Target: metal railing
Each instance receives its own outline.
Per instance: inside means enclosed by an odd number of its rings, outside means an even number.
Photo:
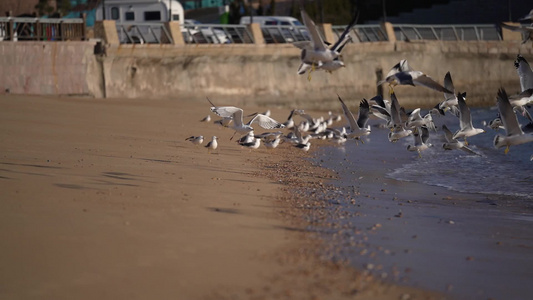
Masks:
[[[499,26],[491,24],[481,24],[449,25],[424,25],[402,24],[393,24],[396,39],[400,41],[425,40],[454,41],[468,41],[475,40],[479,41],[484,40],[502,40],[501,31]]]
[[[305,26],[276,25],[266,25],[261,27],[264,39],[266,43],[291,43],[293,42],[310,40],[309,34]]]
[[[215,24],[183,24],[181,29],[185,43],[200,44],[206,43],[223,44],[235,43],[238,44],[253,44],[254,42],[253,36],[246,25],[237,25]]]
[[[28,18],[0,17],[0,41],[56,41],[79,40],[86,40],[86,32],[85,19],[58,19]]]
[[[359,42],[373,42],[386,41],[388,40],[387,36],[380,24],[371,24],[369,25],[357,25],[353,27],[350,33],[352,37],[352,42],[356,43]],[[347,26],[332,26],[332,30],[338,39],[344,31]]]
[[[171,35],[163,23],[159,22],[144,22],[132,23],[134,22],[126,24],[116,24],[119,41],[122,44],[141,44],[150,43],[165,44],[165,43],[169,44],[173,43]]]

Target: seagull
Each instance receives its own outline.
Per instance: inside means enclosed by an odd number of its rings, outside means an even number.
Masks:
[[[456,139],[453,139],[453,133],[448,129],[446,125],[442,125],[442,128],[445,134],[446,144],[445,142],[442,146],[444,150],[452,150],[459,149],[471,154],[480,155],[468,147],[467,147],[464,142],[460,141]]]
[[[453,93],[425,74],[423,72],[419,71],[412,70],[408,64],[407,60],[402,60],[391,69],[384,80],[378,81],[378,86],[384,83],[388,83],[390,88],[391,94],[394,86],[399,85],[426,86],[425,87],[441,92]]]
[[[210,115],[207,115],[207,116],[200,120],[200,122],[209,122],[211,119]]]
[[[463,94],[457,94],[458,102],[460,117],[460,129],[453,135],[453,139],[464,138],[465,140],[465,144],[469,145],[466,140],[467,137],[475,136],[475,135],[486,132],[483,129],[473,128],[470,110],[465,101]]]
[[[509,30],[517,32],[520,32],[524,34],[524,38],[521,44],[525,44],[528,40],[533,40],[533,26],[529,25],[530,26],[525,26],[519,25],[521,26],[512,25],[502,22],[501,21],[500,26]]]
[[[401,108],[397,98],[393,90],[391,96],[391,108],[389,125],[388,125],[391,130],[388,136],[390,142],[395,142],[404,137],[408,136],[413,133],[411,129],[406,129],[404,126],[405,122],[402,120],[401,113],[403,109]]]
[[[187,140],[191,142],[195,145],[201,145],[203,143],[204,137],[200,135],[201,136],[191,136],[186,139]]]
[[[421,157],[421,151],[423,151],[427,149],[432,146],[431,144],[427,142],[429,138],[429,130],[427,127],[423,126],[421,127],[416,127],[413,132],[414,141],[414,145],[408,145],[407,148],[408,151],[414,151],[418,152],[419,157]]]
[[[219,139],[215,136],[213,136],[211,141],[206,145],[204,146],[208,149],[208,153],[209,153],[213,150],[216,150],[218,146],[217,139]]]
[[[252,130],[245,135],[240,138],[237,142],[240,144],[252,143],[255,139],[254,133]]]
[[[525,134],[520,127],[516,116],[510,103],[507,95],[504,89],[500,88],[498,92],[497,99],[497,103],[501,118],[505,128],[507,134],[506,136],[500,135],[495,136],[493,143],[496,149],[506,146],[505,154],[507,154],[511,145],[519,145],[524,143],[533,142],[533,134]]]
[[[261,139],[255,139],[251,142],[243,143],[238,143],[242,146],[246,147],[250,149],[258,149],[260,145]]]
[[[445,100],[440,103],[439,104],[439,109],[441,109],[445,111],[450,110],[454,115],[458,117],[459,115],[458,102],[457,97],[455,94],[455,87],[454,87],[450,72],[447,72],[444,78],[444,87],[448,90],[452,92],[450,93],[444,92],[444,96]],[[466,97],[466,94],[462,97]]]
[[[347,43],[352,41],[351,36],[347,36],[349,37],[345,38],[340,47],[338,47],[339,56],[334,59],[330,62],[323,63],[322,61],[319,61],[317,65],[315,65],[315,71],[319,70],[323,70],[331,74],[332,73],[340,68],[345,67],[345,63],[341,59],[340,53],[344,47]],[[313,68],[313,64],[309,64],[305,62],[302,62],[297,71],[298,75],[303,75],[308,71]],[[307,78],[310,79],[310,73]]]
[[[280,136],[276,136],[273,140],[264,141],[264,144],[267,149],[273,149],[277,147],[280,144],[281,140]]]
[[[533,88],[529,88],[516,95],[509,96],[509,98],[510,102],[513,107],[520,106],[530,105],[533,104]]]
[[[343,110],[345,116],[349,123],[350,131],[347,135],[348,138],[354,139],[358,139],[362,136],[370,134],[370,126],[366,127],[366,124],[368,120],[369,110],[369,105],[366,99],[361,100],[360,105],[359,116],[357,121],[354,116],[338,94],[338,98],[341,103]]]
[[[251,127],[252,122],[257,122],[262,128],[267,129],[284,128],[284,125],[269,117],[265,115],[261,114],[256,114],[248,123],[244,124],[243,121],[243,111],[241,108],[230,106],[225,106],[217,107],[208,99],[212,106],[211,109],[212,112],[224,118],[231,117],[233,118],[233,125],[228,126],[236,131],[230,139],[230,141],[237,132],[244,134],[247,134],[248,132],[253,131],[253,127]]]
[[[322,38],[317,27],[313,21],[308,15],[302,7],[301,12],[301,16],[304,24],[309,32],[311,40],[310,41],[298,42],[292,44],[301,49],[301,57],[302,65],[300,66],[299,73],[301,72],[300,68],[306,68],[305,65],[310,65],[311,69],[308,76],[308,80],[311,81],[311,74],[317,66],[327,64],[332,62],[340,56],[340,51],[346,43],[346,40],[350,31],[357,21],[358,13],[347,26],[337,42],[329,48]]]
[[[533,71],[528,63],[524,57],[519,54],[518,54],[516,59],[514,62],[515,67],[519,76],[521,88],[521,92],[524,92],[526,90],[533,88]]]
[[[295,147],[300,149],[306,152],[310,149],[311,143],[309,142],[305,142],[307,143],[299,143],[295,145]]]
[[[422,117],[420,113],[420,108],[417,108],[410,113],[408,119],[406,123],[406,127],[409,128],[414,128],[419,127],[426,126],[430,129],[436,131],[436,130],[431,114],[429,113]]]

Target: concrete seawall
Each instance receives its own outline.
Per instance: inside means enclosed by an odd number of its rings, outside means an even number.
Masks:
[[[88,95],[96,97],[102,97],[103,85],[101,68],[94,53],[94,42],[31,42],[0,42],[0,94],[7,93],[37,95]]]
[[[423,71],[441,83],[446,72],[450,71],[458,91],[467,91],[469,103],[473,105],[494,105],[496,90],[503,85],[510,94],[519,91],[519,81],[513,62],[519,52],[529,61],[533,63],[533,49],[530,44],[522,45],[513,41],[448,42],[400,43],[387,42],[350,44],[342,51],[346,67],[331,74],[319,71],[313,73],[312,80],[308,81],[306,75],[300,76],[295,73],[299,65],[299,50],[290,45],[137,45],[113,45],[108,48],[105,56],[93,55],[94,44],[87,42],[43,43],[30,42],[18,43],[0,43],[2,57],[2,73],[0,77],[3,87],[1,94],[8,88],[10,93],[29,94],[79,94],[97,97],[162,98],[196,98],[203,101],[206,96],[225,104],[278,104],[288,106],[305,103],[306,107],[325,108],[336,99],[336,93],[350,100],[373,97],[377,92],[376,84],[380,72],[384,77],[391,67],[402,59],[407,59],[412,68]],[[398,87],[396,91],[403,105],[429,107],[443,99],[441,94],[424,88]]]

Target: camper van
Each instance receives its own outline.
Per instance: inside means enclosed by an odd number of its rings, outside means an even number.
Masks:
[[[152,28],[153,34],[149,31],[148,26],[130,26],[145,23],[158,23],[170,21],[175,21],[184,22],[184,11],[182,6],[177,0],[107,0],[101,2],[96,11],[96,20],[103,20],[105,15],[105,20],[115,20],[118,28],[119,38],[122,42],[132,42],[123,31],[128,29],[136,32],[130,32],[130,37],[135,36],[134,42],[139,43],[144,43],[157,42],[153,36],[155,34],[160,36],[161,32],[160,27]],[[138,34],[137,30],[141,30],[141,34]]]

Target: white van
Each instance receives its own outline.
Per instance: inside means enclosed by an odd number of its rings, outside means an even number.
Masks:
[[[287,25],[296,26],[303,26],[303,24],[297,19],[293,17],[285,16],[253,16],[253,23],[259,23],[261,26],[266,25],[276,25],[289,26]],[[250,24],[250,16],[243,16],[240,20],[240,24]]]
[[[252,21],[259,24],[262,28],[263,36],[266,43],[290,43],[310,39],[307,31],[302,23],[297,18],[286,16],[253,16]],[[243,16],[240,20],[240,24],[245,25],[250,24],[250,16]]]
[[[115,20],[118,28],[130,28],[135,31],[142,30],[141,38],[134,32],[130,33],[135,36],[135,43],[156,42],[152,35],[149,31],[147,26],[133,26],[145,23],[159,23],[171,21],[178,21],[183,24],[184,20],[184,10],[182,5],[176,0],[102,0],[96,10],[96,20],[103,20],[105,15],[105,20]],[[124,33],[119,29],[119,39],[123,42],[128,42]],[[151,28],[158,35],[162,32],[160,28]],[[105,2],[105,7],[102,6]]]

